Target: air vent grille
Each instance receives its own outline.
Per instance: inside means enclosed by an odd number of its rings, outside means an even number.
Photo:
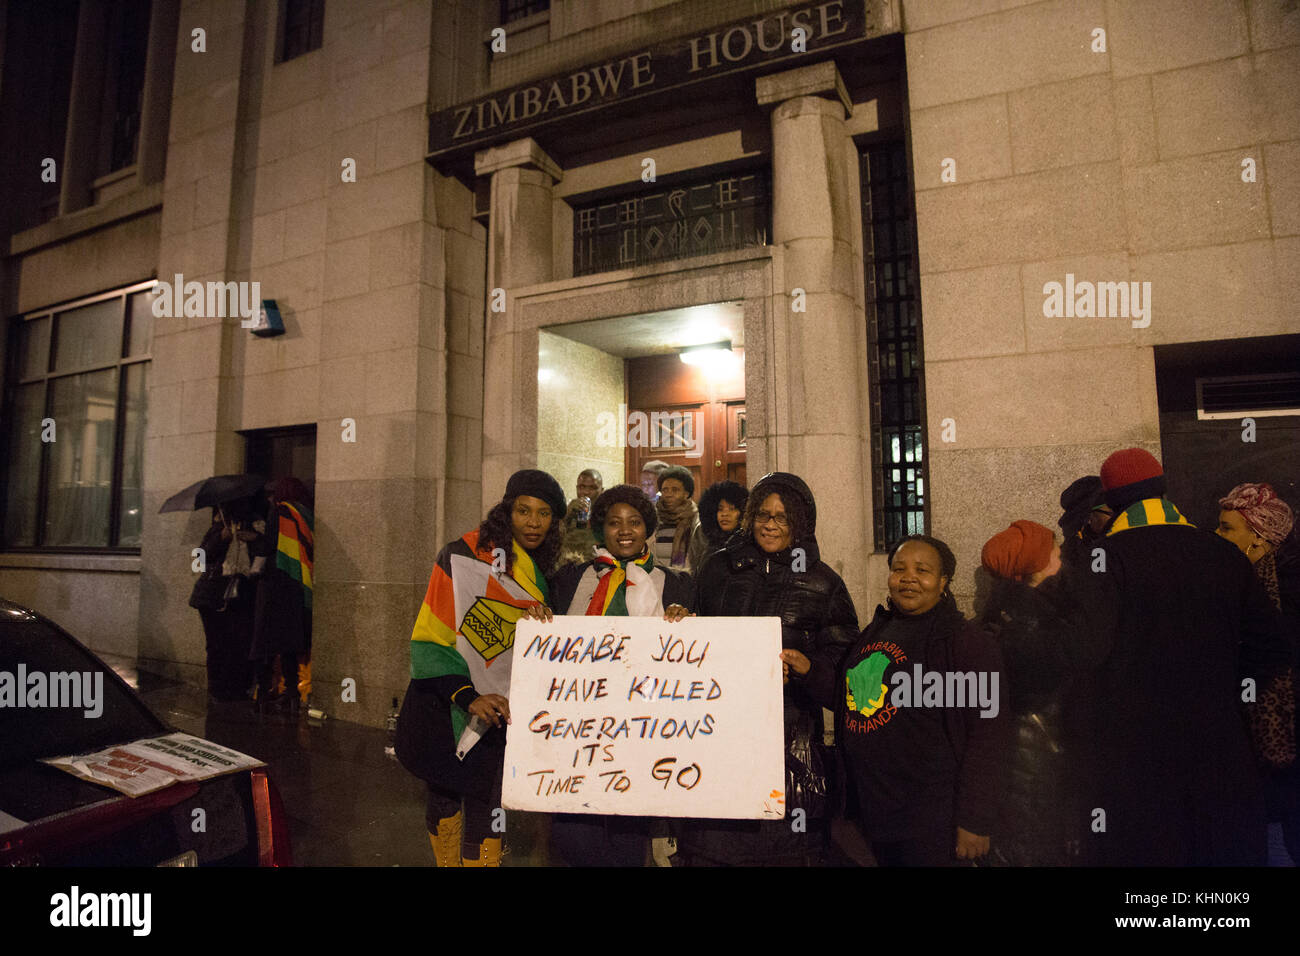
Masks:
[[[1300,373],[1272,373],[1270,374],[1197,378],[1196,383],[1198,420],[1291,415],[1300,415]]]

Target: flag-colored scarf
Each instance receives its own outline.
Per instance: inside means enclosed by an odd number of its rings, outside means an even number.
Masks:
[[[304,505],[281,502],[277,507],[278,539],[275,559],[276,566],[302,585],[305,607],[312,608],[314,539],[312,529],[314,521],[313,513]]]
[[[525,607],[550,600],[546,581],[533,559],[517,542],[512,542],[514,560],[510,573],[498,569],[491,549],[480,550],[477,529],[443,549],[434,568],[411,637],[411,677],[419,679],[459,675],[480,694],[508,695],[515,626]],[[453,704],[452,715],[454,733],[459,737],[468,718],[464,710]]]
[[[1177,509],[1171,501],[1162,497],[1141,499],[1131,505],[1115,518],[1107,532],[1108,537],[1129,529],[1158,525],[1180,525],[1195,527]]]
[[[605,548],[599,548],[592,565],[599,577],[599,583],[587,607],[586,615],[649,616],[655,613],[659,599],[649,573],[654,567],[653,553],[647,545],[642,555],[634,559],[617,559]],[[628,587],[633,589],[629,597]]]

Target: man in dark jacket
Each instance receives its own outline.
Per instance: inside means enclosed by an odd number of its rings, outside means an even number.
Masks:
[[[857,633],[857,616],[843,579],[821,560],[815,535],[816,507],[812,493],[797,475],[777,472],[762,477],[749,496],[740,529],[724,549],[710,555],[697,575],[694,607],[700,616],[775,616],[781,619],[783,649],[793,649],[834,669]],[[785,865],[820,862],[828,807],[825,770],[816,766],[822,762],[822,709],[793,674],[783,693],[788,780],[787,809],[803,809],[806,826],[793,826],[793,817],[780,821],[686,821],[679,842],[681,861],[705,865]]]
[[[1090,612],[1089,626],[1072,652],[1080,677],[1073,690],[1069,714],[1083,764],[1090,830],[1084,850],[1092,862],[1107,865],[1254,865],[1264,861],[1264,807],[1259,778],[1239,706],[1246,678],[1261,686],[1288,666],[1289,649],[1278,619],[1244,557],[1231,544],[1193,526],[1166,498],[1162,468],[1149,452],[1134,448],[1113,453],[1100,469],[1104,495],[1116,515],[1089,557],[1089,573],[1078,575],[1079,603]]]

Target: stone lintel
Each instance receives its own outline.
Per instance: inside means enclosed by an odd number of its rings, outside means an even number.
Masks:
[[[562,179],[563,171],[540,147],[533,138],[523,138],[505,144],[475,152],[475,173],[479,176],[487,176],[499,170],[512,167],[529,167],[537,169],[549,175],[554,182],[558,182]]]
[[[756,80],[756,95],[758,104],[762,106],[778,104],[802,96],[819,95],[838,100],[844,107],[846,115],[852,115],[852,102],[834,60],[827,60],[821,62],[760,77]]]

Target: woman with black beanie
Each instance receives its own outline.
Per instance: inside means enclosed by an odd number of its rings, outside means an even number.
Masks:
[[[500,807],[506,728],[510,722],[509,687],[515,624],[526,608],[549,601],[548,578],[560,549],[566,498],[553,476],[533,468],[512,474],[501,501],[492,507],[479,527],[445,546],[439,553],[411,637],[411,680],[397,725],[396,754],[403,766],[429,784],[426,820],[438,867],[500,866],[503,840],[493,828],[495,809]]]

